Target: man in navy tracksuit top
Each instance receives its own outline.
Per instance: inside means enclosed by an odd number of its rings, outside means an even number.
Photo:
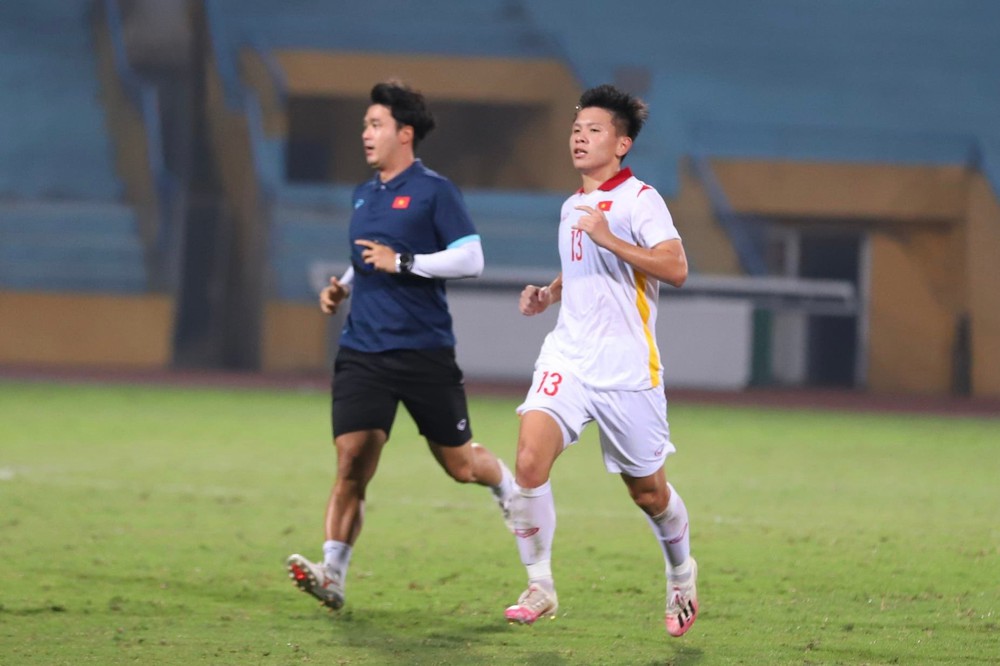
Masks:
[[[455,360],[455,340],[445,294],[445,279],[480,276],[484,263],[481,242],[457,188],[449,180],[424,166],[415,156],[416,146],[435,125],[422,95],[397,81],[375,84],[365,117],[362,138],[367,163],[375,170],[375,177],[355,188],[350,231],[352,266],[341,278],[332,278],[319,297],[321,311],[332,315],[344,300],[354,295],[334,366],[332,413],[334,444],[337,451],[337,473],[325,515],[324,561],[315,563],[296,553],[285,562],[294,584],[332,609],[342,608],[347,571],[353,546],[361,532],[366,487],[374,475],[400,401],[406,407],[439,464],[455,481],[488,486],[507,519],[507,505],[514,492],[513,476],[491,451],[473,442],[462,373]]]

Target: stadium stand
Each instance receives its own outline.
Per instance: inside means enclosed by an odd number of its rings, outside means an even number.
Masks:
[[[0,5],[0,132],[0,289],[76,288],[128,293],[154,287],[174,298],[190,347],[237,368],[311,368],[328,351],[325,324],[315,322],[315,291],[327,272],[343,270],[351,188],[369,173],[361,161],[357,125],[371,82],[397,74],[425,89],[442,122],[420,154],[459,184],[485,241],[486,279],[456,284],[457,293],[481,288],[500,299],[527,275],[549,274],[558,264],[554,246],[539,240],[554,231],[557,208],[577,178],[565,163],[565,127],[575,95],[583,88],[608,81],[643,95],[654,114],[627,163],[664,195],[680,224],[694,274],[682,294],[666,297],[696,310],[703,296],[739,303],[739,329],[752,319],[753,367],[782,366],[780,381],[805,382],[813,360],[838,367],[835,381],[882,390],[1000,392],[1000,328],[995,317],[1000,281],[991,260],[999,250],[1000,130],[994,116],[1000,105],[1000,5],[986,0],[849,0],[805,6],[795,0],[708,0],[694,4],[625,0],[614,5],[513,0],[335,3],[313,0],[191,0],[182,11],[170,0],[43,0]],[[186,44],[183,74],[172,81],[191,97],[172,98],[174,114],[159,128],[158,104],[128,61],[142,42],[171,56],[169,44]],[[165,163],[189,167],[179,211]],[[188,253],[179,286],[169,277],[170,249],[183,243]],[[810,264],[817,248],[841,253],[835,267]],[[154,144],[161,133],[174,138],[165,161]],[[166,40],[157,16],[170,16],[177,41]],[[122,45],[121,7],[132,42]],[[163,225],[170,220],[184,227],[179,236]]]
[[[689,154],[820,160],[976,164],[999,137],[994,111],[1000,104],[1000,89],[991,83],[1000,62],[1000,43],[995,38],[1000,22],[1000,6],[987,0],[953,3],[930,0],[871,3],[860,0],[828,4],[803,12],[794,0],[776,0],[763,9],[731,0],[716,0],[681,9],[669,3],[629,0],[615,5],[621,26],[605,26],[607,7],[564,2],[524,3],[506,1],[413,3],[383,0],[347,12],[313,0],[285,2],[216,0],[230,44],[247,44],[266,52],[290,47],[388,53],[520,57],[565,57],[584,85],[617,80],[630,71],[646,72],[646,95],[658,115],[648,130],[657,137],[632,157],[655,170],[657,182],[668,196],[677,190],[679,157]],[[617,32],[606,39],[592,39],[595,26]]]
[[[585,86],[637,76],[657,116],[630,159],[637,170],[669,197],[679,191],[682,157],[693,156],[703,165],[707,157],[911,164],[952,164],[979,168],[998,161],[989,157],[997,131],[993,110],[1000,105],[1000,89],[989,83],[1000,60],[1000,45],[995,38],[1000,9],[988,2],[973,2],[975,12],[965,5],[923,0],[913,3],[837,3],[801,13],[790,0],[769,3],[766,12],[729,0],[702,3],[681,10],[670,4],[633,0],[615,6],[623,23],[606,29],[627,32],[627,44],[618,38],[592,39],[593,29],[606,19],[606,7],[556,2],[405,3],[382,0],[345,13],[313,0],[290,2],[215,0],[219,25],[234,63],[241,47],[260,52],[280,90],[282,73],[273,52],[287,48],[479,57],[563,57]],[[312,187],[303,192],[280,177],[285,146],[272,136],[260,144],[262,168],[275,188],[278,225],[292,225],[301,208],[329,208],[334,190]],[[728,235],[747,273],[763,274],[763,244],[741,232],[746,226],[732,226]],[[523,211],[518,192],[510,192],[483,210],[495,212],[508,204]],[[716,211],[726,211],[727,203],[708,187]],[[992,169],[989,174],[993,187],[1000,192],[1000,181]],[[953,99],[976,100],[975,104],[954,104]],[[500,246],[514,242],[509,231]],[[493,226],[485,217],[484,234]]]
[[[394,0],[374,0],[355,7],[336,6],[321,0],[290,0],[278,3],[267,0],[213,0],[225,24],[226,38],[233,44],[249,43],[264,50],[294,47],[354,51],[375,51],[410,55],[424,53],[464,56],[503,56],[530,57],[555,55],[558,47],[549,34],[538,29],[520,3],[506,0],[480,0],[476,2],[455,2],[447,0],[433,0],[417,3]]]
[[[123,200],[124,190],[115,169],[111,140],[101,99],[95,48],[89,22],[91,3],[85,0],[43,0],[27,3],[3,3],[0,10],[0,88],[6,92],[0,98],[0,246],[0,289],[16,290],[139,293],[147,288],[143,246],[134,209]]]
[[[252,207],[266,226],[270,298],[309,303],[317,285],[315,268],[346,233],[348,187],[362,177],[342,165],[358,161],[347,133],[332,141],[321,131],[349,132],[313,116],[313,136],[293,136],[294,109],[327,104],[348,127],[364,100],[358,81],[345,82],[340,68],[361,70],[367,82],[404,69],[437,86],[439,104],[458,92],[429,69],[412,69],[413,61],[434,62],[452,81],[477,76],[453,64],[489,59],[549,59],[564,64],[579,88],[610,81],[644,95],[655,113],[628,163],[657,187],[684,218],[686,243],[695,275],[685,295],[724,296],[755,304],[754,341],[777,352],[796,347],[786,380],[801,381],[805,361],[828,366],[838,382],[866,381],[868,361],[897,356],[892,347],[904,292],[923,304],[924,340],[947,352],[906,377],[873,384],[881,388],[962,385],[969,352],[962,342],[965,322],[992,331],[990,322],[967,312],[989,312],[987,290],[962,291],[942,276],[927,274],[914,281],[896,277],[921,268],[925,247],[945,247],[950,260],[968,246],[972,284],[989,284],[979,240],[992,238],[990,219],[1000,187],[996,165],[999,43],[1000,8],[983,0],[951,4],[934,0],[829,3],[806,10],[792,0],[774,0],[763,8],[731,0],[713,0],[692,5],[626,0],[612,9],[598,4],[504,1],[411,3],[388,0],[337,9],[315,0],[286,2],[209,0],[217,71],[246,120],[259,197]],[[536,238],[550,224],[565,187],[460,184],[483,235],[493,279],[556,262]],[[817,244],[843,248],[845,263],[828,275],[817,266],[795,265]],[[296,180],[293,156],[300,153],[315,161],[308,184]],[[704,278],[701,273],[779,277],[754,284]],[[854,342],[836,352],[801,340],[853,338]],[[440,168],[468,176],[461,155],[451,154]],[[816,230],[845,221],[846,238],[816,236]],[[902,358],[921,353],[915,346],[889,363],[893,368],[917,367]],[[760,311],[783,313],[792,315],[769,324]],[[993,194],[984,194],[971,174],[982,174]],[[908,372],[875,368],[873,377],[890,377]],[[507,89],[499,85],[492,101],[501,107]],[[484,136],[476,137],[479,152],[490,152]],[[516,161],[515,140],[503,159]]]
[[[113,154],[99,92],[95,53],[87,18],[90,3],[86,0],[34,0],[30,2],[10,2],[0,5],[0,84],[5,93],[0,98],[0,133],[4,138],[0,143],[0,196],[22,199],[56,198],[105,201],[118,199],[123,191],[115,173]]]
[[[0,203],[0,284],[5,289],[29,291],[124,293],[142,293],[147,286],[142,250],[135,231],[135,217],[129,207],[112,202],[32,202]]]
[[[305,268],[330,260],[331,250],[344,247],[352,182],[321,184],[295,182],[286,177],[285,160],[289,147],[287,134],[266,130],[268,100],[261,84],[256,87],[246,85],[246,52],[252,53],[261,64],[280,113],[288,98],[283,72],[275,54],[282,49],[309,49],[454,56],[528,58],[557,56],[557,41],[536,27],[516,4],[499,1],[468,3],[420,3],[375,2],[351,13],[351,21],[336,20],[330,7],[314,0],[277,4],[260,0],[241,2],[210,0],[208,7],[218,71],[230,109],[245,109],[256,173],[270,210],[271,281],[273,297],[309,303],[316,292]],[[528,230],[550,227],[563,196],[543,193],[465,189],[465,199],[485,240],[491,271],[500,273],[524,266],[557,267],[558,260],[552,247],[539,244]],[[347,159],[360,164],[360,155],[352,152]]]
[[[598,4],[581,5],[557,2],[527,4],[533,19],[555,31],[587,85],[615,79],[623,65],[642,65],[650,69],[648,99],[658,113],[670,115],[672,122],[650,125],[659,154],[651,157],[668,194],[678,180],[673,166],[681,155],[690,154],[809,160],[973,164],[1000,132],[994,113],[1000,106],[1000,87],[994,84],[1000,62],[1000,6],[988,0],[945,2],[938,0],[845,1],[804,7],[794,0],[771,0],[764,6],[730,0],[716,0],[678,8],[675,4],[627,0],[615,5],[628,39],[592,39],[587,27],[606,19],[606,9]],[[1000,180],[992,179],[993,187],[1000,191]]]
[[[754,220],[727,215],[728,204],[713,186],[708,158],[911,165],[950,165],[984,169],[995,192],[1000,193],[1000,174],[983,166],[999,131],[994,111],[1000,104],[1000,88],[992,83],[1000,66],[1000,6],[983,0],[958,4],[931,0],[871,3],[863,0],[821,4],[805,10],[793,0],[776,0],[763,7],[725,0],[700,3],[680,9],[673,4],[628,0],[615,6],[629,35],[625,49],[615,40],[594,40],[587,29],[607,16],[599,5],[578,6],[568,12],[565,3],[531,3],[530,13],[541,25],[552,26],[586,85],[615,80],[637,66],[647,72],[645,96],[659,115],[634,161],[669,196],[678,192],[682,175],[678,166],[684,156],[692,156],[745,273],[764,275],[766,249],[762,237],[752,237]],[[704,244],[702,251],[716,252],[721,246]]]

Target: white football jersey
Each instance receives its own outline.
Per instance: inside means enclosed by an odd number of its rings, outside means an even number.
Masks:
[[[586,233],[571,228],[585,213],[574,208],[585,204],[603,211],[613,234],[628,242],[648,249],[664,241],[680,238],[664,200],[655,189],[634,177],[630,169],[626,168],[589,194],[580,190],[566,200],[562,206],[558,237],[562,274],[561,304],[556,327],[547,336],[541,350],[541,357],[557,358],[582,381],[596,389],[643,390],[661,385],[663,370],[655,335],[659,281],[635,270],[611,252],[594,244]]]

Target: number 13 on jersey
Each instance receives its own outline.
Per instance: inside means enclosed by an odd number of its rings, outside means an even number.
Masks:
[[[571,245],[570,249],[571,261],[582,261],[583,257],[583,237],[585,233],[584,231],[576,229],[571,229]]]

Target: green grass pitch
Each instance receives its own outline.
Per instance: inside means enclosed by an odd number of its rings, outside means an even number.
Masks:
[[[1000,664],[1000,420],[749,408],[671,403],[670,422],[678,453],[668,460],[668,473],[691,511],[693,547],[700,565],[701,616],[688,636],[671,640],[662,627],[663,560],[646,523],[616,477],[603,471],[593,429],[557,463],[553,481],[559,519],[553,562],[562,606],[559,618],[530,627],[507,626],[501,614],[526,583],[516,550],[486,489],[452,483],[437,467],[403,412],[370,490],[365,530],[357,546],[348,579],[348,605],[338,615],[323,610],[287,580],[282,561],[292,551],[319,558],[325,505],[334,463],[325,392],[62,384],[0,381],[0,664],[643,664]],[[517,427],[515,399],[481,396],[471,402],[476,437],[512,463]]]

